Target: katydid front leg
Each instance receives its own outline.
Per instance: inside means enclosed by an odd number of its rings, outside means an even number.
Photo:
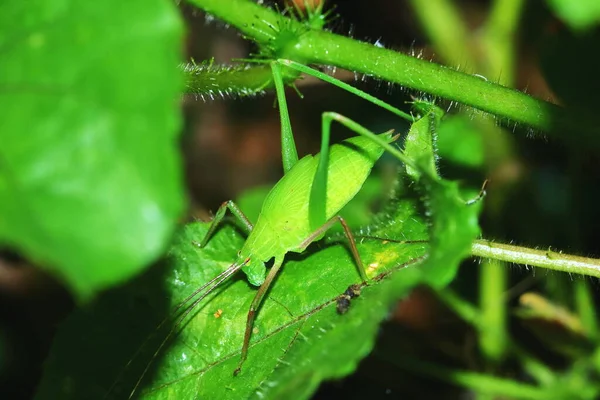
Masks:
[[[132,398],[143,379],[147,373],[152,362],[164,347],[182,321],[189,315],[192,310],[214,290],[243,268],[249,264],[251,260],[249,257],[240,257],[237,261],[233,263],[224,271],[199,288],[195,290],[178,305],[174,308],[174,312],[186,306],[180,316],[178,316],[171,329],[160,344],[151,358],[151,362],[147,364],[130,394],[129,399]],[[197,247],[204,248],[222,221],[228,209],[242,224],[243,229],[250,234],[253,229],[253,225],[237,205],[232,201],[228,201],[221,204],[214,217],[209,228],[201,242],[192,241]],[[168,317],[160,323],[159,328],[168,321]],[[134,355],[134,359],[144,346],[142,345]],[[109,389],[107,396],[112,391],[114,384]],[[131,359],[126,367],[132,362]],[[187,305],[190,300],[191,304]]]
[[[292,131],[287,105],[282,72],[280,63],[272,61],[271,66],[274,83],[276,89],[277,99],[279,106],[281,130],[281,137],[282,159],[284,174],[288,172],[298,161],[298,155]]]
[[[210,239],[225,216],[225,212],[229,209],[232,214],[242,223],[242,226],[248,235],[252,231],[253,225],[242,211],[233,201],[229,200],[221,204],[215,215],[207,232],[204,236],[203,240],[200,242],[193,241],[194,244],[201,248],[204,248]]]

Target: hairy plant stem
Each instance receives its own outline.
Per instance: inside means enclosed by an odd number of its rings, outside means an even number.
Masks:
[[[179,66],[186,78],[185,93],[195,95],[205,100],[213,100],[216,98],[243,97],[263,94],[265,89],[269,89],[274,87],[271,69],[269,65],[235,65],[231,66],[223,65],[215,65],[212,62],[200,64],[184,64]],[[295,81],[301,74],[291,69],[285,69],[282,73],[282,78],[286,83]]]
[[[241,67],[213,66],[211,62],[210,64],[186,64],[179,66],[186,78],[185,94],[194,94],[204,99],[213,100],[216,98],[237,97],[249,96],[261,93],[272,81],[270,67],[263,65],[252,67],[239,66]]]
[[[475,240],[472,246],[471,254],[477,256],[549,269],[557,271],[600,277],[600,260],[586,257],[564,254],[550,250],[538,250],[525,247],[493,242],[486,240]]]
[[[275,54],[279,58],[286,58],[303,63],[331,65],[372,76],[450,100],[459,102],[493,114],[503,119],[509,120],[551,133],[565,128],[586,135],[593,140],[597,140],[597,126],[572,117],[559,106],[534,98],[523,93],[491,82],[484,78],[464,73],[424,60],[324,31],[311,29],[301,22],[280,15],[274,11],[247,0],[187,0],[192,4],[238,28],[248,38],[267,48],[278,39],[278,31],[285,28],[287,32],[294,31],[295,35],[286,35],[291,42],[285,45],[282,54]]]

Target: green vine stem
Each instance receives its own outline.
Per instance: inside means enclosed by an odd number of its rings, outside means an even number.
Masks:
[[[186,78],[185,94],[195,94],[203,100],[213,100],[217,98],[242,97],[256,95],[261,93],[271,79],[271,72],[269,66],[248,67],[242,66],[236,67],[216,66],[211,62],[199,64],[183,64],[179,66]]]
[[[270,66],[265,64],[251,66],[249,65],[238,65],[232,66],[214,65],[212,61],[200,63],[200,64],[195,63],[181,64],[180,68],[184,74],[186,80],[185,93],[195,95],[204,100],[213,100],[219,98],[232,98],[252,96],[263,94],[265,89],[272,88],[273,84],[272,74]],[[298,78],[299,74],[287,68],[283,73],[283,78],[285,82],[291,82]]]
[[[540,250],[507,244],[493,242],[486,240],[475,240],[472,246],[471,254],[477,256],[526,265],[540,267],[557,271],[600,277],[600,260],[597,259],[565,254],[549,250]]]
[[[467,74],[431,62],[325,31],[312,29],[301,22],[283,16],[272,10],[248,0],[187,0],[192,4],[238,28],[246,38],[255,41],[265,48],[271,48],[277,58],[286,58],[303,63],[332,65],[379,78],[482,110],[504,119],[527,125],[533,128],[551,133],[557,130],[575,131],[593,140],[598,141],[597,126],[579,117],[573,117],[559,106],[534,98],[516,90],[499,85],[479,76]]]

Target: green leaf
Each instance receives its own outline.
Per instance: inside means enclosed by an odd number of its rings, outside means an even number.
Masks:
[[[180,165],[177,142],[180,121],[178,102],[183,82],[177,67],[180,60],[182,26],[174,5],[169,0],[149,0],[86,2],[69,0],[53,1],[36,0],[28,2],[7,2],[0,13],[0,142],[0,242],[17,250],[64,281],[79,300],[86,300],[99,290],[126,280],[162,253],[183,205]]]
[[[431,249],[426,260],[420,268],[427,283],[436,288],[440,288],[450,283],[457,273],[460,262],[470,254],[473,241],[481,232],[478,224],[479,204],[468,204],[463,200],[457,183],[443,180],[434,180],[424,176],[422,182],[425,189],[426,205],[431,216],[430,241]]]
[[[444,112],[434,104],[421,101],[415,103],[415,108],[423,113],[420,119],[413,123],[405,140],[405,148],[404,153],[415,161],[421,168],[418,170],[408,165],[406,166],[407,174],[417,181],[423,173],[433,176],[438,176],[436,164],[435,135]]]
[[[547,0],[547,2],[557,15],[573,28],[579,30],[589,29],[600,23],[600,3],[596,0]]]
[[[431,249],[426,260],[420,268],[425,282],[436,288],[440,288],[450,283],[457,273],[460,262],[470,254],[472,242],[480,233],[478,222],[479,207],[475,204],[469,205],[463,200],[457,183],[441,179],[438,175],[435,162],[437,155],[435,145],[437,133],[444,112],[438,107],[431,103],[423,101],[417,101],[414,106],[425,114],[411,126],[406,142],[404,151],[405,155],[413,159],[420,168],[418,170],[406,165],[407,174],[417,180],[425,201],[425,206],[430,217],[430,226],[429,237]]]
[[[435,220],[432,229],[423,218],[417,195],[409,188],[397,188],[402,200],[393,200],[372,226],[357,233],[359,252],[372,280],[351,303],[347,313],[340,315],[336,310],[337,300],[350,284],[361,283],[343,236],[337,234],[311,246],[303,255],[290,255],[281,273],[271,288],[257,317],[248,359],[238,377],[232,375],[239,358],[246,315],[256,290],[241,276],[214,292],[189,314],[182,324],[175,325],[173,307],[206,282],[229,266],[245,240],[232,225],[224,225],[202,250],[192,245],[192,241],[200,239],[208,229],[206,224],[196,223],[185,226],[176,238],[167,260],[134,283],[106,295],[91,307],[74,313],[62,326],[54,344],[38,394],[37,399],[77,399],[126,398],[172,327],[176,333],[153,361],[136,394],[145,399],[180,398],[308,398],[323,380],[340,377],[352,372],[360,360],[371,351],[379,323],[385,318],[391,306],[417,284],[427,282],[438,286],[446,281],[464,247],[457,251],[452,246],[462,241],[450,238],[447,243],[433,240],[440,249],[430,249],[427,243],[404,243],[367,239],[366,235],[399,240],[426,240],[429,228],[434,235],[454,233],[447,222],[460,222],[445,214]],[[437,213],[446,200],[442,183],[434,182],[429,197],[429,208]],[[154,329],[165,316],[169,321],[159,330]],[[104,396],[112,385],[110,396]],[[358,331],[362,340],[355,340]],[[142,351],[134,357],[141,345]]]
[[[153,362],[138,392],[144,398],[220,398],[277,397],[308,398],[322,380],[342,376],[354,370],[358,361],[371,351],[379,324],[395,301],[421,280],[421,273],[416,266],[428,247],[426,243],[405,244],[364,239],[360,240],[359,251],[373,281],[353,300],[347,313],[340,316],[336,311],[336,301],[350,284],[360,283],[358,272],[342,237],[336,235],[326,241],[315,244],[303,255],[290,255],[280,275],[270,290],[258,315],[248,359],[238,377],[231,375],[239,359],[247,310],[256,292],[242,276],[213,293],[176,328],[177,333]],[[66,321],[57,337],[37,399],[102,398],[117,376],[161,319],[170,314],[172,307],[205,282],[226,268],[235,257],[244,239],[231,225],[224,225],[203,251],[192,245],[192,241],[201,238],[207,229],[206,224],[195,223],[186,226],[177,237],[165,265],[154,269],[135,284],[108,294],[91,308],[77,312]],[[416,213],[418,201],[413,198],[394,203],[376,226],[361,233],[388,237],[426,239],[427,225]],[[137,358],[115,386],[109,398],[126,398],[172,324],[167,327],[156,332],[155,339],[145,344],[143,354]],[[355,340],[358,330],[362,340]]]

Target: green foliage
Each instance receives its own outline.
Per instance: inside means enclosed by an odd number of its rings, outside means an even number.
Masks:
[[[547,3],[553,8],[557,15],[563,19],[568,25],[577,30],[583,30],[592,28],[600,23],[600,3],[595,0],[547,0]]]
[[[417,168],[407,165],[407,174],[417,181],[424,175],[432,179],[438,178],[436,163],[436,156],[435,143],[438,129],[443,113],[439,108],[432,104],[427,104],[423,102],[417,102],[415,105],[417,109],[423,108],[421,118],[413,123],[405,140],[405,153],[415,161],[419,168]]]
[[[149,1],[85,3],[70,1],[11,2],[4,5],[0,18],[0,46],[3,60],[0,64],[0,113],[2,145],[0,149],[0,243],[16,250],[66,283],[79,300],[88,300],[100,290],[129,279],[163,252],[183,205],[179,155],[176,148],[176,138],[180,125],[176,99],[181,91],[182,80],[173,69],[180,57],[181,23],[170,1]]]
[[[432,218],[430,237],[431,250],[423,267],[422,271],[427,283],[436,288],[441,288],[450,283],[456,275],[460,262],[470,254],[471,244],[480,232],[478,221],[478,208],[473,205],[467,205],[461,197],[458,183],[439,180],[432,181],[424,177],[424,184],[427,194],[426,205]]]
[[[143,386],[146,398],[190,397],[245,398],[258,394],[287,393],[295,398],[307,397],[321,380],[346,374],[354,369],[358,360],[370,351],[378,324],[396,298],[422,279],[415,264],[402,269],[405,263],[417,264],[428,246],[424,243],[410,244],[383,243],[377,240],[364,241],[358,248],[373,277],[379,277],[354,300],[347,314],[339,317],[336,312],[336,300],[349,285],[358,281],[358,274],[347,248],[338,238],[325,245],[317,244],[306,254],[291,259],[273,287],[258,317],[248,359],[241,374],[234,379],[232,373],[238,361],[247,309],[256,291],[242,278],[213,294],[176,328],[181,331],[155,361]],[[207,224],[194,223],[186,226],[177,236],[165,264],[155,269],[136,285],[112,293],[89,309],[76,313],[64,324],[47,367],[48,372],[40,389],[38,398],[101,398],[124,366],[147,334],[139,325],[147,328],[169,314],[172,307],[205,282],[227,267],[245,240],[231,225],[222,228],[203,251],[190,244],[206,232]],[[414,200],[404,199],[391,209],[407,223],[375,228],[369,233],[401,237],[426,237],[426,225],[415,213]],[[168,328],[156,332],[156,340],[146,343],[143,354],[115,387],[114,398],[127,396]],[[120,335],[107,334],[108,326],[119,326]],[[363,340],[352,340],[359,326]],[[400,269],[390,277],[385,273]],[[278,385],[260,384],[266,380]],[[94,363],[84,362],[93,357]],[[150,315],[150,306],[156,315]]]
[[[343,241],[339,238],[329,238],[326,245],[316,243],[306,254],[291,258],[270,292],[257,320],[248,359],[241,374],[234,378],[232,373],[238,361],[246,312],[256,291],[242,278],[214,293],[175,328],[178,333],[154,362],[141,388],[145,398],[193,397],[244,398],[256,396],[307,398],[322,380],[343,376],[354,370],[358,361],[371,351],[378,325],[396,299],[418,283],[447,280],[445,270],[451,261],[434,264],[426,261],[428,270],[424,271],[419,267],[430,245],[424,243],[405,244],[364,239],[358,249],[373,280],[351,304],[350,310],[343,316],[336,313],[336,301],[349,285],[359,281],[355,265]],[[48,373],[40,389],[38,399],[55,398],[100,398],[116,379],[119,371],[135,353],[136,343],[144,343],[144,328],[155,324],[192,291],[227,267],[245,240],[233,226],[223,227],[205,249],[199,250],[191,243],[206,232],[207,224],[194,223],[186,226],[177,236],[165,264],[153,271],[137,284],[112,293],[91,308],[73,315],[64,325],[47,366]],[[428,224],[418,215],[419,205],[407,189],[398,192],[399,198],[388,205],[378,224],[365,231],[370,235],[406,240],[427,238]],[[156,332],[154,340],[144,344],[143,353],[123,375],[111,394],[120,399],[130,391],[161,340],[173,325],[169,323],[166,328]],[[117,337],[106,332],[108,326],[119,326],[122,333]],[[465,221],[454,220],[454,226],[463,226]],[[94,358],[94,363],[86,363],[82,358]],[[358,329],[362,340],[353,340]],[[162,299],[171,299],[167,305]]]
[[[397,157],[411,162],[397,177],[395,190],[381,211],[373,216],[372,203],[382,200],[382,183],[376,178],[366,182],[364,190],[342,212],[356,231],[359,251],[371,281],[362,284],[344,237],[336,230],[302,254],[290,256],[259,311],[248,359],[239,377],[232,374],[239,360],[247,310],[256,292],[241,274],[195,305],[187,297],[231,264],[246,239],[234,224],[221,227],[203,250],[194,245],[208,230],[205,222],[181,226],[161,264],[72,314],[59,329],[38,393],[37,399],[126,398],[134,390],[142,398],[308,398],[322,381],[349,375],[373,348],[378,328],[395,302],[419,284],[439,290],[451,283],[480,233],[478,218],[480,203],[472,204],[457,182],[441,179],[437,164],[439,155],[458,165],[482,169],[488,161],[483,155],[484,141],[473,120],[462,116],[444,116],[442,110],[427,102],[417,102],[421,118],[414,122]],[[87,300],[99,290],[127,280],[162,253],[183,202],[175,140],[180,121],[175,112],[182,81],[178,65],[181,28],[169,1],[82,4],[66,1],[7,6],[0,16],[0,47],[7,60],[0,65],[0,119],[2,126],[0,156],[0,241],[65,280],[79,299]],[[550,104],[476,76],[333,34],[324,29],[327,14],[321,8],[287,18],[247,0],[192,0],[237,27],[260,47],[260,58],[281,58],[343,67],[475,107],[506,119],[542,130],[569,127],[579,134],[577,138],[598,145],[597,124]],[[566,369],[554,370],[511,344],[502,315],[494,326],[509,344],[497,358],[510,354],[537,387],[491,376],[498,365],[485,360],[486,374],[463,372],[417,362],[407,364],[409,369],[486,394],[533,398],[596,398],[600,390],[594,380],[600,368],[594,301],[584,285],[576,292],[576,305],[582,328],[573,343],[539,330],[547,346],[573,361]],[[188,79],[187,91],[207,98],[258,94],[273,84],[267,67],[217,68],[211,62],[182,68]],[[592,110],[597,101],[592,84],[584,94],[562,79],[560,60],[551,57],[546,60],[548,78],[559,95],[576,108]],[[483,312],[461,298],[446,295],[444,301],[475,329],[484,320]],[[241,207],[255,222],[267,189],[244,196]],[[522,320],[557,320],[562,311],[544,309],[544,313],[521,312]],[[360,296],[351,300],[344,316],[337,311],[350,284],[360,285]],[[298,74],[282,67],[286,79],[293,80]],[[589,26],[592,19],[579,19],[572,26]],[[591,67],[580,79],[594,81]],[[547,250],[545,259],[562,256]],[[461,28],[459,17],[451,23]],[[453,48],[449,58],[461,53]]]
[[[271,70],[268,65],[262,65],[254,66],[242,64],[243,65],[229,66],[215,65],[213,59],[199,63],[194,62],[180,65],[180,68],[184,74],[186,79],[186,83],[185,92],[191,94],[204,101],[233,98],[248,97],[264,94],[265,89],[273,87]],[[298,73],[292,73],[288,70],[283,70],[283,79],[287,81],[292,81],[298,78]]]
[[[459,264],[470,252],[472,242],[479,233],[478,216],[477,207],[469,207],[461,197],[458,184],[440,179],[436,166],[437,153],[435,147],[435,142],[439,125],[443,116],[443,111],[434,105],[424,102],[415,102],[416,109],[422,110],[423,114],[421,118],[413,123],[406,138],[405,147],[405,154],[417,162],[419,169],[406,165],[407,175],[418,181],[424,189],[425,206],[431,218],[431,226],[429,239],[431,247],[428,257],[421,269],[428,284],[437,288],[441,288],[451,282],[457,272]]]
[[[469,251],[471,243],[477,233],[476,208],[467,206],[457,198],[456,185],[427,177],[419,195],[401,186],[376,223],[364,231],[369,235],[393,240],[364,240],[357,246],[372,281],[363,286],[360,297],[353,300],[349,311],[341,317],[336,311],[336,303],[348,285],[360,282],[353,260],[340,238],[330,238],[327,245],[315,244],[304,254],[290,257],[261,310],[256,323],[249,355],[241,375],[233,377],[232,373],[238,361],[247,309],[256,292],[243,278],[215,292],[181,321],[169,319],[166,329],[155,332],[156,339],[144,344],[144,355],[135,358],[134,348],[119,350],[117,356],[105,352],[93,356],[99,365],[113,365],[108,374],[100,376],[92,371],[79,369],[81,354],[90,357],[90,345],[99,350],[108,347],[100,344],[106,325],[130,323],[134,309],[126,309],[123,316],[103,315],[112,308],[100,303],[93,309],[74,316],[63,328],[47,367],[50,372],[43,383],[38,398],[80,398],[87,388],[86,377],[92,374],[105,391],[118,380],[111,395],[121,398],[133,389],[145,366],[154,361],[143,386],[144,398],[195,397],[236,398],[262,397],[277,398],[308,398],[322,380],[344,376],[355,369],[358,361],[371,351],[378,325],[396,300],[417,284],[426,283],[439,287],[446,285],[454,276],[459,262]],[[192,242],[205,235],[207,224],[190,224],[177,236],[166,262],[163,290],[172,303],[157,307],[159,315],[151,316],[153,321],[160,320],[165,310],[172,309],[192,291],[229,266],[243,244],[243,238],[233,226],[224,227],[205,249],[197,249]],[[160,341],[173,326],[178,333],[155,361],[152,356]],[[252,220],[256,217],[261,195],[257,193],[245,199]],[[420,217],[420,196],[427,198],[426,206],[433,217],[429,223]],[[122,376],[117,376],[115,365],[125,365],[134,357],[134,365]],[[133,305],[144,300],[132,301],[130,291],[123,291],[119,303]],[[425,129],[413,134],[418,143],[432,142],[416,135],[431,136],[431,130]],[[81,388],[66,387],[65,378],[73,379],[74,374]],[[82,326],[87,332],[100,331],[98,338],[86,336],[80,341]],[[433,158],[432,147],[418,150],[427,159]],[[360,341],[352,340],[359,328],[362,337]],[[421,241],[429,237],[435,248]],[[419,241],[414,243],[395,243],[399,240]],[[126,329],[137,334],[138,330]]]

